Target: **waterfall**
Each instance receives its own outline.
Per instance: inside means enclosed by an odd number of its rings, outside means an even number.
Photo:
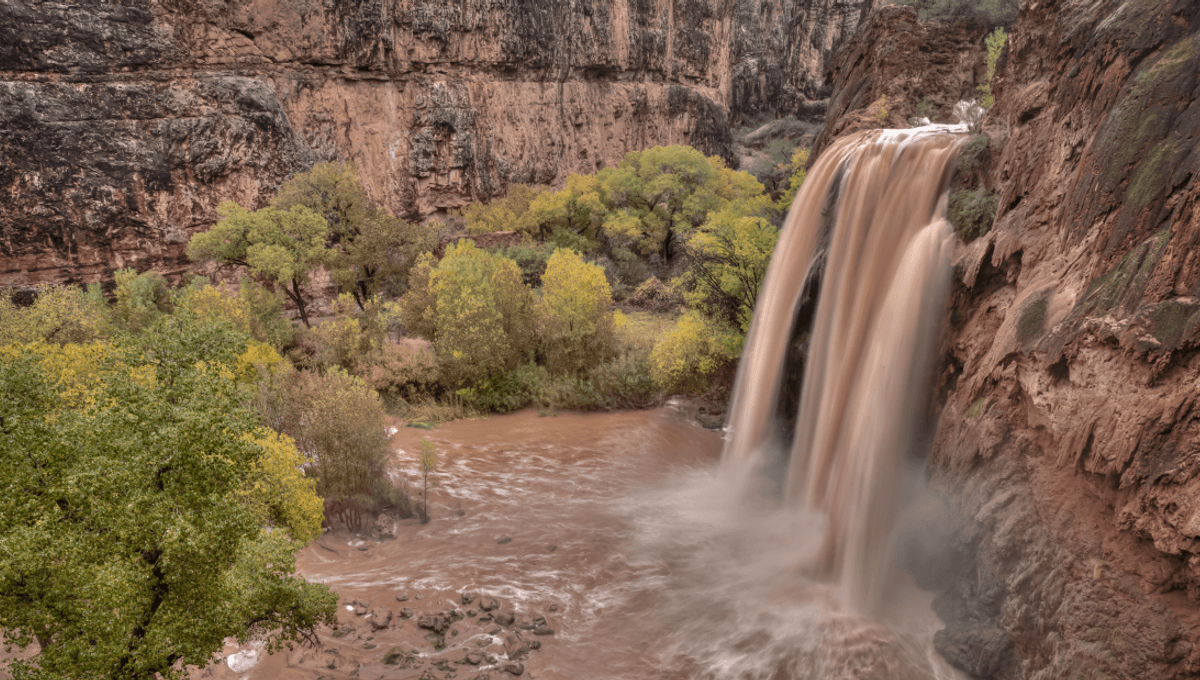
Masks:
[[[910,130],[872,130],[842,138],[824,152],[812,168],[787,217],[758,300],[734,390],[722,463],[756,484],[757,494],[777,494],[785,505],[824,516],[826,524],[821,545],[805,569],[814,577],[837,583],[840,602],[851,610],[869,614],[881,604],[889,538],[899,511],[905,459],[912,452],[927,420],[931,375],[951,278],[950,250],[955,236],[944,218],[947,191],[963,126],[929,126]]]

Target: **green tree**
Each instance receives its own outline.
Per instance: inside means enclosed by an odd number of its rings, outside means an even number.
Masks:
[[[710,212],[719,208],[724,202],[746,198],[763,193],[763,186],[749,174],[728,169],[719,157],[707,158],[690,146],[670,146],[629,153],[617,168],[604,168],[597,176],[611,207],[603,226],[605,233],[618,244],[631,243],[644,254],[657,253],[664,263],[671,263],[680,240],[685,240]]]
[[[305,206],[297,205],[286,210],[270,207],[251,212],[233,202],[225,202],[217,209],[222,218],[211,230],[195,234],[190,240],[187,249],[190,259],[200,261],[215,260],[225,264],[246,266],[251,274],[273,282],[295,303],[304,326],[311,326],[307,312],[307,303],[303,289],[313,271],[330,261],[330,252],[326,246],[330,228],[324,217]]]
[[[22,344],[40,341],[60,343],[83,342],[95,338],[103,328],[106,305],[101,296],[99,303],[82,293],[79,288],[71,286],[45,286],[36,290],[33,304],[27,307],[19,307],[14,303],[12,289],[0,288],[0,346],[12,343]]]
[[[696,310],[689,310],[677,320],[676,324],[655,346],[651,353],[651,375],[664,393],[701,393],[710,386],[712,377],[718,370],[734,361],[740,353],[742,336]]]
[[[788,177],[788,185],[777,204],[777,208],[781,213],[785,214],[789,211],[800,188],[806,178],[807,166],[810,155],[810,148],[797,148],[792,155],[787,167]]]
[[[115,301],[108,313],[112,321],[121,327],[132,331],[136,331],[151,325],[160,315],[171,311],[172,305],[170,289],[164,277],[156,271],[150,270],[140,275],[133,269],[128,268],[117,270],[114,275],[115,285],[114,295]]]
[[[610,358],[614,352],[614,325],[611,290],[601,267],[585,262],[578,253],[567,249],[558,249],[551,255],[543,279],[543,292],[539,305],[539,319],[542,339],[545,349],[547,367],[551,372],[577,374]]]
[[[986,37],[985,42],[988,53],[986,74],[984,83],[978,86],[981,96],[980,106],[985,109],[990,109],[994,104],[994,98],[991,86],[1000,57],[1007,39],[1007,35],[1003,28],[997,27]]]
[[[467,238],[448,247],[443,259],[430,275],[430,287],[434,300],[435,333],[432,339],[444,375],[450,385],[462,387],[473,385],[498,372],[512,369],[529,358],[535,339],[533,302],[532,293],[524,283],[519,268],[512,260],[480,250]]]
[[[331,275],[343,291],[353,295],[361,309],[372,296],[381,293],[401,294],[409,270],[420,253],[430,251],[437,244],[434,230],[399,219],[370,201],[352,163],[317,163],[309,172],[297,174],[283,186],[271,203],[272,207],[283,210],[304,206],[323,216],[330,226],[331,254],[328,263]]]
[[[431,284],[431,277],[437,262],[431,253],[425,253],[420,256],[409,274],[408,291],[400,301],[400,317],[408,334],[419,336],[432,341],[436,334],[436,300]]]
[[[763,216],[770,210],[769,198],[762,196],[755,199],[728,204],[724,209],[713,213],[688,242],[688,252],[692,261],[684,278],[691,283],[691,290],[684,295],[689,305],[723,321],[744,333],[748,331],[754,308],[780,231]]]
[[[573,234],[582,237],[584,249],[590,250],[595,247],[601,225],[608,211],[604,198],[604,189],[596,175],[569,175],[562,190],[555,192],[542,192],[530,202],[528,212],[532,235],[543,241],[557,233],[562,235]]]
[[[103,380],[85,380],[54,358],[72,346],[10,345],[0,350],[0,582],[0,624],[9,643],[24,648],[37,641],[41,651],[30,660],[10,663],[14,678],[144,679],[182,677],[182,665],[206,665],[228,637],[265,637],[270,649],[313,637],[317,625],[333,623],[337,597],[324,586],[307,584],[293,574],[295,539],[313,534],[302,518],[273,532],[263,530],[251,487],[265,451],[249,437],[259,428],[240,387],[228,377],[245,338],[224,326],[201,323],[191,314],[177,314],[161,318],[137,337],[125,336],[93,357],[88,370],[103,374]]]
[[[531,203],[547,193],[552,193],[548,189],[520,184],[515,184],[509,187],[507,195],[503,198],[486,203],[478,202],[466,206],[463,211],[468,233],[477,234],[504,231],[514,231],[525,234],[535,235],[536,224],[533,223],[530,208]]]
[[[298,449],[306,456],[310,474],[316,479],[316,491],[325,501],[326,516],[356,530],[361,528],[365,519],[372,513],[398,503],[387,477],[388,436],[385,429],[386,413],[379,395],[361,379],[335,367],[323,372],[292,372],[284,381],[282,430],[294,438]]]

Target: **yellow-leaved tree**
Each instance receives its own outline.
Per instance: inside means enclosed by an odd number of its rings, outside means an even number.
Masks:
[[[614,354],[614,318],[612,310],[611,290],[601,266],[585,262],[579,254],[572,250],[560,248],[554,251],[548,261],[546,272],[543,276],[543,292],[538,308],[538,317],[548,370],[557,373],[580,374],[588,368],[606,360]]]
[[[458,387],[471,386],[498,372],[513,369],[528,359],[534,347],[535,337],[533,297],[529,288],[524,284],[520,270],[512,260],[477,248],[471,240],[463,240],[448,247],[444,258],[429,275],[429,286],[434,302],[434,331],[432,340],[445,378],[450,385]]]

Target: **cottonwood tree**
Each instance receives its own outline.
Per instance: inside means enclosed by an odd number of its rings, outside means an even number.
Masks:
[[[585,262],[579,254],[571,250],[559,248],[549,258],[543,280],[543,293],[538,305],[539,326],[545,351],[547,368],[553,372],[578,374],[610,357],[614,352],[615,342],[611,290],[601,267]]]
[[[420,253],[430,251],[436,244],[436,230],[399,219],[370,201],[352,163],[317,163],[309,172],[297,174],[283,185],[270,205],[283,211],[298,206],[307,207],[325,218],[330,228],[330,256],[327,263],[332,276],[343,292],[351,293],[361,310],[372,296],[383,292],[398,294],[403,292],[408,273]]]
[[[729,204],[725,209],[710,214],[708,219],[689,239],[687,249],[691,262],[683,278],[690,288],[685,294],[685,299],[691,307],[723,320],[729,326],[748,332],[753,312],[769,262],[779,235],[779,230],[762,215],[769,209],[769,199],[763,195],[754,199]]]
[[[535,344],[534,303],[531,290],[524,284],[520,270],[513,261],[477,248],[471,240],[464,240],[447,247],[444,259],[429,273],[429,290],[434,301],[434,329],[432,341],[447,382],[457,387],[475,384],[500,371],[511,370],[528,360]]]
[[[628,153],[617,168],[606,168],[597,175],[611,209],[604,221],[604,230],[612,238],[633,243],[642,253],[659,255],[664,263],[670,264],[677,251],[677,244],[686,239],[711,211],[718,209],[726,202],[750,197],[763,193],[763,186],[749,174],[728,169],[719,157],[706,157],[694,148],[676,145]]]
[[[140,334],[85,345],[9,344],[0,350],[0,624],[9,643],[25,649],[37,641],[40,651],[30,659],[10,662],[9,669],[15,678],[141,679],[182,677],[183,665],[206,665],[228,638],[265,637],[270,649],[313,637],[316,626],[335,622],[336,596],[325,586],[310,584],[293,575],[295,550],[319,530],[311,509],[313,497],[284,451],[266,451],[262,432],[230,370],[247,339],[222,325],[206,324],[183,312],[161,318]],[[308,506],[281,507],[296,494],[309,500]],[[277,519],[274,531],[262,526]]]
[[[247,267],[251,274],[276,284],[295,304],[305,327],[311,326],[307,312],[307,301],[304,289],[316,269],[330,262],[331,254],[327,246],[329,227],[325,218],[308,207],[297,205],[285,210],[271,207],[250,211],[232,202],[224,202],[219,208],[220,221],[208,231],[195,234],[187,244],[188,257],[195,261],[215,260],[222,263]]]

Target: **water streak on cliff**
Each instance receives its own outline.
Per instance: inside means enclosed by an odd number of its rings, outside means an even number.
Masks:
[[[730,413],[731,434],[725,449],[725,464],[733,471],[757,470],[749,480],[774,479],[778,485],[759,490],[778,493],[785,503],[824,515],[827,522],[821,545],[808,567],[819,578],[838,581],[842,604],[867,614],[881,605],[888,541],[899,510],[905,455],[913,449],[923,428],[930,372],[950,281],[951,228],[944,218],[945,195],[959,142],[958,128],[934,126],[912,130],[872,131],[843,138],[822,155],[791,208],[756,309]]]

